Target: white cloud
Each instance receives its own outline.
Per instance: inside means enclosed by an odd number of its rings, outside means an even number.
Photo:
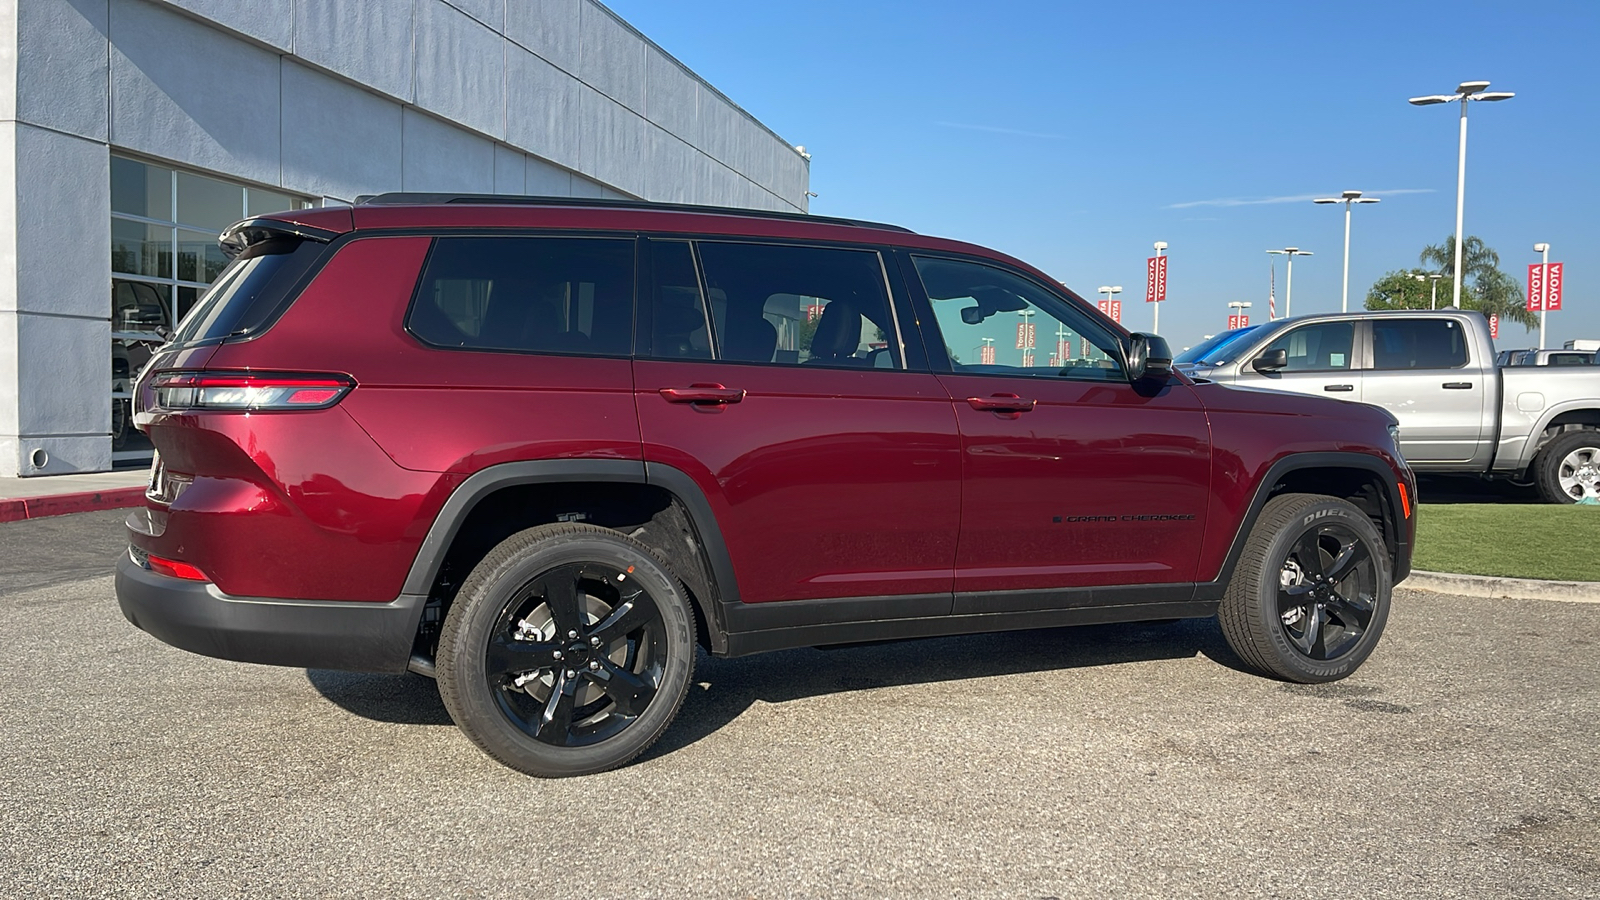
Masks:
[[[1002,127],[939,121],[934,124],[942,127],[1011,135],[1056,140],[1064,140],[1068,138],[1063,135],[1036,132]]]
[[[1171,204],[1163,208],[1170,209],[1185,209],[1201,207],[1230,207],[1308,202],[1321,197],[1337,196],[1336,193],[1309,194],[1261,197],[1229,198],[1219,198]],[[1411,194],[1433,193],[1436,189],[1391,189],[1393,190],[1367,191],[1363,195],[1369,197],[1381,197]]]

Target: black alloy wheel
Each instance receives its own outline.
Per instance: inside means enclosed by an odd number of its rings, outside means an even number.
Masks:
[[[623,765],[650,746],[672,721],[686,694],[695,663],[694,618],[686,590],[661,560],[642,544],[618,532],[583,524],[556,524],[529,529],[504,540],[479,563],[458,592],[441,628],[436,667],[441,698],[460,729],[491,757],[520,772],[545,777],[588,774]]]
[[[1345,500],[1320,495],[1284,494],[1266,503],[1252,528],[1217,615],[1230,647],[1253,669],[1291,681],[1313,683],[1338,680],[1354,672],[1374,650],[1387,619],[1392,589],[1389,557],[1379,529],[1366,514]]]

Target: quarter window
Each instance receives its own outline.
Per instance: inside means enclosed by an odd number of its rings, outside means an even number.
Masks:
[[[414,335],[431,344],[450,348],[625,356],[631,350],[634,241],[626,239],[516,237],[447,237],[437,239],[424,272],[407,325]]]
[[[1351,369],[1354,327],[1352,322],[1330,322],[1308,325],[1290,330],[1269,344],[1262,353],[1285,349],[1289,363],[1282,371],[1290,372],[1305,371],[1335,371]]]
[[[1446,369],[1465,365],[1468,360],[1465,337],[1459,323],[1448,319],[1376,318],[1372,320],[1373,346],[1373,368],[1383,370],[1412,369]]]
[[[814,247],[703,242],[698,246],[708,291],[718,359],[733,361],[854,368],[900,368],[902,364],[895,326],[891,316],[880,258],[875,251]]]
[[[915,257],[915,266],[928,296],[953,368],[956,372],[1121,381],[1125,379],[1120,358],[1120,342],[1084,312],[1071,306],[1035,283],[992,266],[950,259]]]

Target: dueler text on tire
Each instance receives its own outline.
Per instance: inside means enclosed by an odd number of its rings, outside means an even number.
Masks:
[[[1392,580],[1390,561],[1381,534],[1365,513],[1343,500],[1312,494],[1286,494],[1269,500],[1252,528],[1217,615],[1229,645],[1248,664],[1264,673],[1301,683],[1329,682],[1349,676],[1372,653],[1384,628],[1391,600]]]
[[[454,721],[481,749],[500,762],[531,775],[550,777],[589,774],[625,764],[651,745],[672,721],[687,691],[695,660],[695,626],[690,602],[682,585],[645,546],[617,532],[588,525],[558,524],[529,529],[506,539],[481,561],[463,585],[442,627],[436,667],[441,696]]]
[[[1543,497],[1550,503],[1575,503],[1586,498],[1600,500],[1600,431],[1585,429],[1565,433],[1553,439],[1540,450],[1533,467],[1534,478]]]

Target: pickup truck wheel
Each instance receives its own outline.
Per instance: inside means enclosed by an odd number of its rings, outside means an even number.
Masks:
[[[1600,501],[1600,431],[1586,429],[1563,434],[1550,441],[1540,452],[1535,465],[1535,477],[1542,495],[1548,502],[1562,504],[1576,503],[1582,500]]]
[[[1392,589],[1390,563],[1382,537],[1367,515],[1345,500],[1311,494],[1286,494],[1268,501],[1253,527],[1219,609],[1218,618],[1229,645],[1247,664],[1263,673],[1300,683],[1328,682],[1344,678],[1356,670],[1375,648],[1387,619]]]
[[[499,762],[530,775],[556,777],[594,773],[625,764],[655,742],[675,716],[685,696],[695,663],[694,616],[684,587],[645,546],[617,532],[588,525],[560,524],[537,527],[513,535],[491,551],[465,581],[443,623],[435,667],[441,696],[453,720],[474,743]]]

